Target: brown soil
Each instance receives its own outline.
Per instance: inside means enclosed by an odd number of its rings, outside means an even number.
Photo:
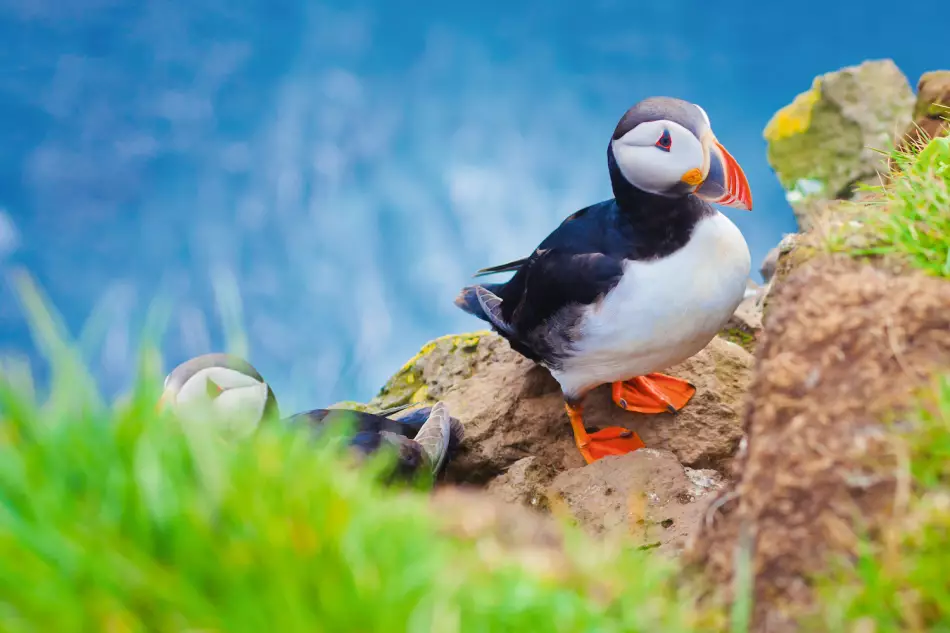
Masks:
[[[686,560],[694,564],[718,587],[731,587],[734,557],[739,547],[751,548],[754,572],[754,631],[792,631],[796,620],[813,602],[807,578],[827,562],[829,555],[851,553],[861,526],[873,529],[892,511],[895,489],[895,456],[880,422],[908,400],[908,392],[924,383],[934,368],[950,367],[950,283],[918,274],[896,276],[844,257],[812,259],[789,273],[772,292],[765,334],[759,345],[757,370],[750,389],[744,424],[748,442],[735,461],[735,482],[719,493]]]

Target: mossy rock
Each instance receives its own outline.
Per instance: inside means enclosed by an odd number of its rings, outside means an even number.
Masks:
[[[719,336],[742,347],[750,353],[754,353],[756,341],[756,333],[741,327],[728,327],[719,332]]]
[[[483,336],[492,334],[487,331],[446,335],[428,342],[391,377],[368,406],[382,409],[406,404],[433,403],[441,392],[441,386],[432,384],[439,375],[457,377],[470,375],[477,359],[476,353]]]
[[[366,412],[375,412],[376,409],[365,404],[354,401],[342,401],[330,405],[325,408],[330,409],[345,409]]]
[[[891,60],[868,61],[814,79],[811,89],[797,96],[792,103],[778,111],[768,123],[763,134],[768,143],[767,158],[786,191],[802,230],[809,229],[809,201],[816,199],[849,198],[855,183],[874,180],[877,174],[887,172],[886,157],[880,153],[893,147],[895,135],[911,121],[915,97],[906,77]]]

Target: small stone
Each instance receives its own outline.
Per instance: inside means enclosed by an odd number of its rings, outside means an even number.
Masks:
[[[606,457],[582,468],[573,469],[560,473],[551,484],[549,494],[563,499],[575,520],[592,534],[612,536],[619,532],[632,536],[639,545],[657,547],[662,551],[675,554],[683,547],[704,515],[706,491],[714,489],[712,485],[701,493],[671,451],[646,448],[624,455]],[[610,495],[604,494],[607,489],[615,491]]]
[[[917,88],[917,99],[913,112],[913,121],[905,129],[898,140],[897,146],[899,150],[905,150],[921,144],[927,140],[950,133],[950,70],[941,70],[926,73],[921,76]],[[889,167],[893,170],[895,166],[892,160]]]

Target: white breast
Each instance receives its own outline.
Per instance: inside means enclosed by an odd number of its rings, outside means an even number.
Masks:
[[[689,242],[670,256],[651,261],[626,261],[621,281],[600,303],[593,306],[581,319],[574,336],[576,351],[560,370],[552,371],[566,394],[577,395],[598,385],[665,369],[686,359],[703,349],[730,318],[743,298],[751,265],[751,256],[741,232],[726,216],[718,212],[697,224]]]

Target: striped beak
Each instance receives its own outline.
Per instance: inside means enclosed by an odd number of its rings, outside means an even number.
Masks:
[[[708,169],[706,178],[694,193],[704,200],[711,203],[747,211],[752,211],[752,194],[747,178],[738,163],[732,156],[716,139],[714,135],[710,132],[703,137],[703,146],[708,158]]]

